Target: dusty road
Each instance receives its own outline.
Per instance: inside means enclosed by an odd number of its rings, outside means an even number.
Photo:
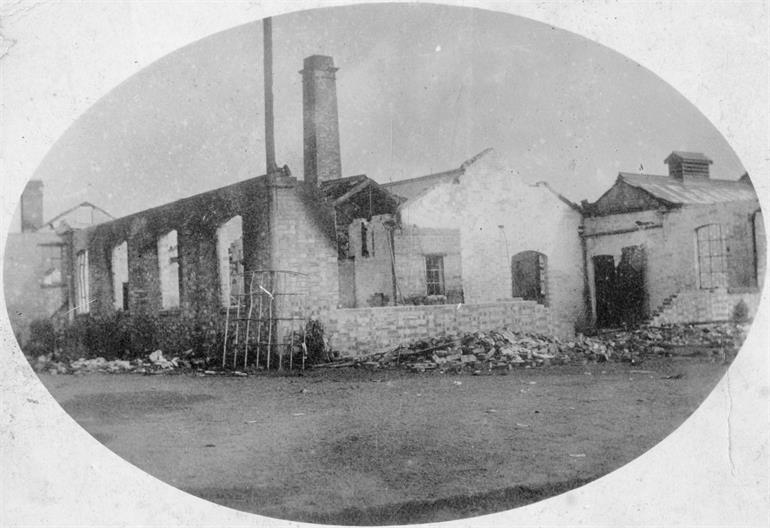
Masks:
[[[696,409],[728,367],[701,359],[646,361],[642,366],[608,363],[521,370],[494,376],[415,374],[392,371],[316,371],[302,377],[197,377],[190,375],[145,376],[131,375],[40,376],[51,393],[86,430],[123,458],[159,478],[190,493],[227,506],[283,519],[350,524],[380,524],[438,521],[503,510],[550,496],[608,473],[643,453],[671,432]],[[662,379],[680,373],[679,379]]]

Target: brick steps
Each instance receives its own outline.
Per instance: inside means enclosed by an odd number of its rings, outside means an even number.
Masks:
[[[648,319],[647,323],[649,324],[668,309],[673,306],[680,293],[678,292],[667,297],[656,310],[653,311]]]

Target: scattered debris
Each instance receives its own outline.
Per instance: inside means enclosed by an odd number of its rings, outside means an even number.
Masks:
[[[570,457],[577,458],[582,458],[586,457],[586,454],[582,453],[579,453],[575,454],[569,454]]]
[[[645,358],[660,356],[678,358],[693,356],[708,356],[725,361],[731,360],[744,341],[749,325],[736,323],[692,324],[605,331],[596,336],[579,335],[568,341],[553,337],[505,329],[429,338],[366,355],[334,359],[327,363],[316,364],[313,368],[328,368],[405,369],[420,373],[432,372],[453,374],[470,373],[477,376],[509,373],[513,368],[529,368],[568,364],[584,365],[590,362],[620,361],[638,366]],[[145,358],[108,360],[102,357],[67,360],[48,353],[29,360],[35,371],[51,374],[132,373],[148,375],[192,371],[198,376],[228,375],[246,377],[250,372],[240,371],[208,370],[205,358],[194,357],[192,349],[185,351],[180,357],[166,358],[162,350],[156,350]],[[631,370],[630,374],[656,374],[652,371]],[[662,379],[678,379],[682,376],[670,376]],[[454,384],[459,386],[463,382],[455,380]],[[587,376],[594,375],[589,371],[584,371]]]
[[[729,323],[704,325],[675,325],[663,327],[640,327],[635,329],[606,331],[594,337],[578,334],[575,339],[567,341],[554,337],[503,329],[424,339],[383,351],[351,358],[347,357],[316,367],[325,368],[355,367],[373,369],[401,368],[421,373],[433,371],[441,373],[456,373],[467,372],[477,376],[505,372],[516,367],[528,368],[564,364],[584,364],[588,362],[618,361],[636,365],[647,357],[689,354],[724,355],[725,351],[736,352],[742,343],[748,326]],[[653,373],[649,371],[631,371],[635,373]],[[585,375],[594,375],[586,370]]]
[[[676,380],[681,379],[685,376],[684,375],[683,373],[678,373],[678,374],[666,376],[665,376],[660,379],[671,380]]]

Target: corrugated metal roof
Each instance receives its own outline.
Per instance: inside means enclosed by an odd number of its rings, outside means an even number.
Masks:
[[[707,179],[697,180],[691,179],[685,182],[666,176],[643,174],[625,173],[621,172],[618,177],[629,185],[644,190],[655,197],[671,204],[681,205],[690,204],[708,204],[738,201],[748,201],[758,199],[752,185],[738,181]]]

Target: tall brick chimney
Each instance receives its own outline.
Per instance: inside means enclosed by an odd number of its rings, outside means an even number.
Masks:
[[[20,209],[21,215],[21,232],[30,232],[35,231],[43,226],[43,182],[39,180],[30,180],[26,185],[21,197],[21,205]]]
[[[303,78],[303,117],[304,139],[304,180],[310,182],[316,183],[341,177],[341,161],[335,73],[338,69],[334,67],[332,56],[313,55],[304,59],[302,74]]]
[[[701,153],[691,152],[674,151],[663,161],[669,166],[669,176],[684,182],[691,180],[700,180],[710,178],[709,165],[714,162]]]

